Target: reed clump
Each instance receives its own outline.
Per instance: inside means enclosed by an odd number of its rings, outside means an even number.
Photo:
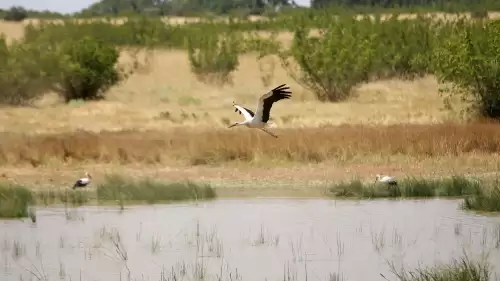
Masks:
[[[398,272],[393,270],[399,281],[478,281],[488,281],[492,277],[492,273],[487,262],[483,261],[471,261],[467,256],[453,260],[450,264],[442,265],[438,265],[429,268]]]
[[[86,190],[81,190],[59,189],[50,188],[43,190],[38,190],[33,192],[36,198],[37,204],[42,204],[46,206],[56,204],[62,203],[67,204],[74,206],[84,205],[90,202],[95,198],[95,194]]]
[[[388,185],[380,182],[368,183],[364,183],[359,180],[354,180],[350,182],[342,182],[334,185],[328,188],[327,192],[332,195],[339,197],[374,198],[400,198],[434,197],[438,196],[443,197],[456,197],[474,194],[479,190],[483,190],[483,186],[479,181],[473,180],[460,176],[453,176],[449,178],[432,179],[416,178],[408,178],[398,181],[398,185]]]
[[[209,184],[198,184],[191,182],[177,182],[167,183],[148,178],[136,180],[118,175],[107,175],[103,183],[97,185],[97,197],[101,200],[136,201],[144,201],[148,203],[154,203],[162,201],[202,200],[211,199],[216,198],[216,192]]]
[[[240,129],[206,131],[202,130],[176,129],[168,131],[151,131],[141,132],[129,130],[112,132],[106,131],[95,133],[81,131],[55,134],[24,135],[18,134],[2,134],[0,146],[0,164],[30,164],[34,167],[55,162],[73,163],[84,162],[115,163],[125,164],[132,163],[152,164],[159,163],[168,164],[173,162],[192,165],[217,164],[233,161],[253,162],[270,160],[315,163],[334,160],[347,160],[369,156],[383,156],[400,155],[423,158],[448,156],[452,157],[472,155],[492,155],[500,152],[500,124],[463,124],[413,125],[372,126],[350,125],[334,127],[290,129],[274,129],[279,138],[273,139],[259,131],[244,128]]]
[[[495,183],[487,188],[479,188],[475,189],[473,193],[469,196],[465,198],[462,207],[465,209],[470,210],[490,212],[500,212],[500,186],[498,181],[495,181]]]
[[[28,209],[29,205],[33,203],[34,199],[33,195],[31,191],[25,187],[20,185],[10,183],[0,182],[0,218],[15,218],[24,217],[28,216]]]

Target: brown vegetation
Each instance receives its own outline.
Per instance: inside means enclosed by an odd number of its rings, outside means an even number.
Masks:
[[[23,135],[3,134],[0,146],[0,164],[30,164],[36,166],[53,162],[64,162],[68,163],[83,162],[118,163],[122,164],[141,163],[145,164],[164,163],[181,163],[195,165],[222,163],[233,161],[251,162],[268,161],[285,161],[314,163],[335,160],[346,161],[365,156],[382,156],[401,155],[418,158],[472,155],[476,154],[487,155],[500,153],[500,124],[478,124],[470,125],[442,124],[440,125],[396,125],[384,127],[353,126],[327,127],[319,129],[312,128],[275,130],[281,137],[273,140],[259,131],[245,128],[226,130],[208,131],[180,129],[163,132],[148,131],[144,132],[134,131],[106,132],[97,133],[79,132],[56,134]]]

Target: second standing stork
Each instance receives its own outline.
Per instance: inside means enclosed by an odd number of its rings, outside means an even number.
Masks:
[[[278,137],[267,129],[267,128],[270,117],[270,111],[273,104],[278,101],[284,99],[288,99],[291,97],[291,93],[290,88],[285,84],[283,84],[262,95],[259,99],[257,107],[256,113],[255,113],[249,109],[236,104],[233,101],[233,106],[236,108],[234,112],[238,112],[245,117],[245,121],[232,123],[228,128],[231,128],[235,126],[245,126],[251,128],[258,128],[272,136],[276,138]]]
[[[74,184],[72,188],[73,189],[86,187],[91,181],[92,180],[92,176],[87,172],[85,173],[86,177],[78,179]]]

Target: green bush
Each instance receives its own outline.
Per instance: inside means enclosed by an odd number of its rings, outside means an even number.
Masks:
[[[196,38],[196,42],[191,38],[187,38],[188,56],[192,71],[200,81],[222,85],[226,83],[232,83],[231,73],[237,69],[239,63],[238,58],[238,46],[236,34],[230,33],[222,35],[215,33],[200,33]]]
[[[500,118],[500,24],[496,22],[483,23],[468,25],[456,30],[450,38],[449,38],[439,47],[435,50],[436,73],[441,82],[451,82],[451,87],[444,89],[445,99],[457,94],[461,95],[464,101],[469,102],[470,107],[466,110],[485,117]]]
[[[3,38],[0,38],[0,87],[3,89],[0,92],[0,104],[9,105],[27,105],[47,91],[51,86],[51,80],[48,73],[43,70],[54,64],[56,56],[48,45],[30,44],[26,44],[22,42],[15,42],[8,46]]]
[[[5,21],[22,21],[28,17],[28,13],[23,7],[17,6],[13,6],[15,7],[12,7],[5,13],[4,18]]]
[[[0,218],[15,218],[24,217],[28,216],[28,206],[34,202],[34,197],[30,190],[22,186],[17,185],[8,183],[4,183],[0,182]]]
[[[54,73],[57,78],[56,88],[63,97],[67,103],[73,99],[92,100],[96,100],[104,98],[104,93],[107,89],[120,81],[121,77],[119,71],[115,66],[118,61],[119,55],[117,48],[107,43],[87,37],[77,40],[67,40],[62,42],[60,46],[60,62],[59,67]]]
[[[290,75],[298,82],[313,91],[318,99],[322,101],[339,101],[347,98],[353,86],[368,79],[368,72],[372,58],[375,54],[372,51],[376,46],[369,46],[376,43],[366,34],[364,34],[361,25],[353,21],[340,20],[336,24],[332,24],[328,29],[320,31],[320,36],[309,36],[310,30],[304,26],[300,26],[295,30],[292,46],[289,52],[281,55],[283,65],[291,71],[291,64],[287,57],[291,56],[301,69],[298,75],[290,71]]]
[[[28,42],[17,41],[8,47],[4,40],[0,38],[0,85],[3,89],[0,93],[0,104],[19,105],[27,105],[50,90],[56,91],[68,102],[73,99],[93,100],[102,99],[106,90],[121,80],[124,76],[116,66],[120,52],[112,45],[87,37],[78,40],[68,39],[54,42],[51,38],[41,37],[34,41]]]
[[[415,19],[408,19],[402,20],[398,19],[397,15],[392,15],[391,18],[382,22],[379,16],[373,24],[367,23],[368,32],[375,36],[370,39],[375,41],[375,56],[373,56],[374,61],[371,63],[370,78],[388,78],[397,77],[405,79],[410,79],[417,76],[421,76],[432,71],[432,65],[431,61],[433,49],[440,39],[446,37],[445,33],[448,29],[446,24],[433,25],[431,20],[423,18],[420,16]]]
[[[296,81],[313,91],[318,99],[322,101],[341,101],[349,97],[353,88],[359,84],[374,79],[395,77],[412,78],[416,75],[421,75],[430,71],[432,50],[434,42],[432,34],[436,32],[431,26],[430,20],[422,19],[400,21],[395,17],[391,20],[383,21],[379,18],[373,19],[366,17],[361,21],[349,16],[336,18],[330,17],[330,25],[320,31],[318,36],[309,35],[311,31],[305,22],[300,22],[296,25],[292,47],[280,53],[282,63]],[[293,61],[297,63],[299,69],[298,73],[293,70]]]

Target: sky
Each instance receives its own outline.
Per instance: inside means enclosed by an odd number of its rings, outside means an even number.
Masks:
[[[0,0],[0,9],[7,9],[13,6],[21,6],[27,9],[42,10],[46,10],[63,13],[71,13],[79,11],[87,7],[93,3],[100,1],[98,0]],[[308,5],[311,0],[296,0],[297,5]]]

